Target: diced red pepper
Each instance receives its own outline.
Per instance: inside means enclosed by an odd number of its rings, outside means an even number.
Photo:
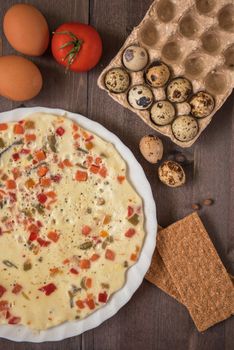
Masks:
[[[95,162],[96,165],[100,165],[102,162],[102,161],[101,157],[96,157]]]
[[[93,262],[99,259],[101,257],[99,255],[94,253],[91,257],[90,260]]]
[[[81,261],[80,259],[79,266],[81,269],[86,269],[90,268],[90,261],[86,259],[82,259]]]
[[[0,296],[1,298],[6,291],[6,288],[1,285],[0,286]]]
[[[102,166],[99,171],[99,173],[104,179],[107,175],[107,170],[105,166]]]
[[[7,193],[9,194],[10,198],[10,202],[12,203],[16,202],[17,198],[16,200],[16,194],[12,192]]]
[[[82,230],[82,234],[86,236],[89,235],[90,231],[91,233],[91,229],[88,225],[84,225],[86,226],[83,226]]]
[[[38,228],[39,224],[38,226],[34,224],[30,224],[28,227],[28,231],[31,232],[33,232],[38,233],[39,231],[39,226]]]
[[[120,184],[122,184],[125,179],[125,176],[117,176],[117,179]]]
[[[10,179],[6,181],[6,185],[7,189],[15,189],[16,187],[16,182],[13,180]]]
[[[70,273],[78,275],[79,273],[75,268],[71,268],[70,271]]]
[[[105,256],[106,259],[113,261],[115,258],[115,254],[112,250],[108,249],[106,249]]]
[[[55,231],[50,231],[47,236],[48,238],[54,242],[57,242],[59,238],[59,234]]]
[[[44,225],[40,222],[42,221],[37,220],[36,222],[38,227],[40,228]]]
[[[129,229],[125,232],[125,236],[129,238],[130,238],[136,233],[135,229],[131,228]]]
[[[128,206],[128,218],[132,216],[134,212],[134,209],[130,206]]]
[[[52,243],[49,241],[43,240],[43,239],[39,237],[38,239],[37,237],[37,242],[38,242],[40,246],[45,247],[46,247],[50,244]]]
[[[60,177],[62,176],[58,174],[56,175],[51,176],[51,180],[55,182],[55,183],[59,183],[62,177]]]
[[[83,171],[79,171],[79,169],[76,173],[75,178],[77,181],[86,181],[88,177],[88,176],[87,172]]]
[[[87,288],[91,288],[92,286],[92,279],[90,278],[86,278],[85,283],[85,284]]]
[[[9,309],[9,305],[8,301],[4,300],[1,300],[0,303],[0,312],[3,311],[8,310]]]
[[[60,136],[62,136],[65,132],[64,128],[60,127],[56,129],[56,134]]]
[[[17,168],[13,168],[12,171],[13,176],[15,180],[21,176],[21,173],[19,169]]]
[[[0,123],[0,131],[3,131],[8,129],[8,125],[5,123]]]
[[[29,241],[33,241],[37,240],[38,237],[38,233],[34,232],[31,232],[29,237]]]
[[[77,299],[76,304],[78,307],[78,308],[83,309],[85,308],[84,302],[82,300],[78,300]]]
[[[130,257],[130,260],[135,261],[137,260],[137,254],[133,253],[132,253]]]
[[[98,301],[104,303],[106,303],[108,298],[108,296],[105,290],[103,293],[99,293],[98,297]]]
[[[90,298],[91,299],[87,299],[86,302],[86,303],[90,310],[91,308],[91,310],[95,309],[95,305],[94,300]]]
[[[38,150],[35,152],[35,156],[37,160],[38,161],[42,161],[46,159],[46,155],[44,151],[45,150]]]
[[[28,149],[23,149],[19,152],[22,154],[29,154],[31,151]]]
[[[93,173],[96,174],[99,172],[100,168],[100,166],[93,164],[92,164],[89,170]]]
[[[24,132],[24,127],[23,126],[19,124],[15,124],[13,128],[14,135],[15,134],[23,134]]]
[[[21,318],[19,317],[13,317],[9,319],[8,324],[13,324],[11,325],[18,324],[19,324],[21,320]]]
[[[19,160],[20,156],[19,157],[19,153],[15,153],[11,155],[13,156],[12,157],[14,161],[15,161]]]
[[[12,290],[12,293],[17,294],[21,291],[23,287],[19,284],[15,284],[15,285]]]
[[[43,193],[41,193],[37,195],[37,198],[40,203],[43,204],[46,202],[47,198],[47,196]]]
[[[47,295],[48,296],[54,292],[57,288],[54,284],[55,283],[50,283],[38,289],[40,291],[44,292],[46,296]]]

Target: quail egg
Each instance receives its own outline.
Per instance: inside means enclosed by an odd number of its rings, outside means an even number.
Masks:
[[[205,92],[198,92],[192,96],[191,101],[190,99],[191,113],[192,115],[197,118],[201,118],[206,117],[211,114],[215,106],[214,99],[211,95]]]
[[[167,65],[164,63],[160,61],[155,61],[148,67],[145,73],[145,78],[147,83],[153,87],[156,88],[162,87],[168,82],[170,75],[170,71]]]
[[[186,176],[184,171],[181,165],[173,161],[168,160],[170,161],[166,161],[161,164],[158,170],[158,175],[161,182],[170,187],[178,187],[182,186],[185,182],[186,180]]]
[[[105,78],[105,85],[108,90],[114,93],[121,93],[125,92],[128,88],[130,83],[130,79],[129,75],[124,69],[120,68],[112,68],[106,73]]]
[[[176,139],[183,142],[189,141],[195,138],[199,131],[199,128],[198,123],[196,119],[189,115],[183,115],[178,117],[173,121],[172,126],[172,131]]]
[[[134,45],[130,45],[132,46],[127,47],[124,52],[122,58],[124,66],[128,69],[132,71],[139,71],[143,69],[147,65],[148,61],[148,55],[147,51],[143,48],[139,46]]]
[[[172,102],[178,103],[185,102],[189,96],[192,92],[192,85],[188,79],[180,77],[174,79],[168,84],[167,89],[167,98]]]
[[[144,85],[135,85],[129,90],[128,95],[128,101],[131,106],[136,109],[141,110],[147,109],[152,104],[153,100],[153,94],[151,90],[151,89]]]
[[[154,135],[148,135],[141,138],[139,145],[140,150],[144,158],[149,162],[153,164],[155,164],[160,160],[162,159],[163,153],[163,146],[162,142],[160,138]]]
[[[176,113],[175,108],[171,102],[164,100],[154,103],[151,109],[151,118],[153,122],[157,125],[162,126],[169,124],[173,121],[174,118]]]

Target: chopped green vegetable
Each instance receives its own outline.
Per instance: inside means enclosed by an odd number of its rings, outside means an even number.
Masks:
[[[22,294],[25,299],[30,300],[30,299],[26,293],[22,292]]]
[[[8,267],[13,267],[17,269],[18,269],[18,268],[15,264],[8,260],[4,260],[1,262],[4,262],[2,263]]]
[[[93,243],[90,241],[86,242],[85,242],[79,246],[80,249],[85,250],[90,249],[92,247]]]
[[[4,148],[5,147],[5,143],[3,139],[1,137],[0,140],[0,148]]]
[[[42,215],[44,214],[44,206],[40,204],[37,204],[35,207],[38,213]]]
[[[139,215],[135,213],[132,217],[127,220],[133,225],[136,226],[139,222]]]
[[[86,277],[83,277],[80,284],[82,286],[80,287],[84,289],[87,290],[86,283],[85,285]]]
[[[48,141],[51,151],[55,153],[57,152],[56,143],[56,139],[55,135],[49,135],[48,137]]]
[[[90,153],[86,150],[82,148],[78,147],[77,150],[82,152],[86,154]]]
[[[30,261],[26,260],[28,261],[24,262],[23,266],[23,270],[26,271],[28,271],[32,269],[32,265]]]

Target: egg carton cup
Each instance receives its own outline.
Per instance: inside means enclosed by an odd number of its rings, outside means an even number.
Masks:
[[[102,72],[98,79],[98,86],[102,89],[106,90],[111,97],[125,107],[134,112],[147,124],[153,129],[169,138],[176,144],[182,147],[190,147],[212,120],[213,116],[221,107],[231,93],[234,85],[234,0],[156,0],[152,4],[141,23],[134,29],[120,50],[110,63]],[[194,94],[200,91],[206,91],[214,97],[215,107],[211,114],[204,118],[197,118],[199,133],[190,141],[182,142],[175,138],[172,132],[171,125],[157,126],[151,121],[150,110],[136,110],[128,102],[128,91],[121,93],[110,92],[106,87],[104,81],[106,73],[112,68],[121,67],[128,71],[131,81],[129,89],[134,85],[141,84],[147,84],[144,78],[144,71],[136,72],[129,71],[123,66],[122,57],[124,50],[131,45],[138,45],[146,49],[149,57],[148,66],[154,61],[161,61],[167,64],[171,72],[170,82],[174,77],[186,77],[192,84]],[[189,115],[191,108],[188,101],[175,104],[177,115]],[[153,88],[149,86],[153,93],[155,101],[166,100],[166,88]]]

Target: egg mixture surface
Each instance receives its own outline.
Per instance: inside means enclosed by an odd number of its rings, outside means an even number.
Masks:
[[[124,285],[126,271],[138,258],[144,240],[144,218],[141,199],[126,178],[126,167],[125,163],[112,144],[83,129],[71,120],[64,117],[40,113],[36,113],[19,122],[9,123],[0,123],[0,324],[21,324],[37,330],[46,329],[69,320],[81,319],[107,303],[112,294]]]

